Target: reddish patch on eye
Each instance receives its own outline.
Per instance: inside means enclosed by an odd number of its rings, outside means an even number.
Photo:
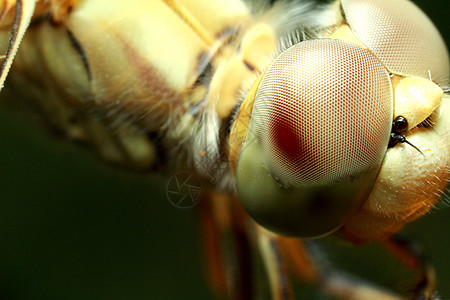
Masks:
[[[297,182],[308,182],[316,180],[327,172],[327,164],[322,163],[318,156],[317,151],[310,143],[308,136],[309,132],[301,129],[299,124],[285,117],[273,118],[272,122],[269,126],[269,142],[274,152],[275,157],[272,158],[281,169],[274,165],[275,169],[279,170],[278,176],[285,179],[286,171],[290,173],[289,177],[292,179],[294,177]]]
[[[290,120],[283,118],[275,118],[274,122],[270,125],[270,135],[272,139],[273,145],[277,150],[281,152],[290,160],[295,160],[298,156],[303,150],[299,142],[299,138],[298,133],[296,129]]]

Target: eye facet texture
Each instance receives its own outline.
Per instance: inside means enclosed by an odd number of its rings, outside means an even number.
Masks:
[[[342,0],[342,6],[347,23],[355,34],[380,60],[390,71],[402,75],[411,75],[430,78],[439,85],[448,84],[449,72],[449,63],[448,54],[443,40],[435,26],[425,14],[416,6],[412,2],[404,0],[379,0],[375,1],[357,0]]]
[[[264,155],[265,163],[273,176],[284,185],[298,187],[313,185],[324,185],[349,180],[367,172],[375,167],[378,169],[385,154],[391,128],[393,105],[392,87],[387,70],[372,54],[354,45],[340,41],[323,39],[303,42],[295,45],[281,53],[265,73],[255,98],[250,130],[254,131],[260,142]]]

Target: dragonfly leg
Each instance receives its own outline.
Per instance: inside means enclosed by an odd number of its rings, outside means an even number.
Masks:
[[[273,299],[278,300],[294,300],[294,294],[291,288],[289,274],[293,274],[304,283],[314,285],[328,295],[336,299],[349,300],[404,300],[408,299],[343,272],[329,268],[321,268],[314,259],[314,253],[309,251],[303,241],[299,239],[283,237],[270,232],[252,222],[238,204],[228,195],[207,190],[205,197],[199,203],[200,224],[204,239],[205,251],[210,282],[215,291],[223,298],[232,299],[254,299],[256,290],[253,281],[251,251],[250,244],[255,236],[256,246],[261,256],[267,275]],[[404,264],[417,270],[422,275],[418,283],[415,299],[426,300],[438,300],[434,293],[435,281],[434,271],[423,253],[422,248],[410,241],[403,239],[399,236],[393,236],[390,240],[382,244],[402,260]]]
[[[417,282],[413,291],[415,299],[428,300],[435,300],[439,299],[436,290],[437,284],[436,273],[426,252],[422,245],[407,236],[403,233],[397,233],[388,240],[382,243],[382,245],[401,261],[404,265],[414,270],[418,276]]]
[[[315,284],[319,282],[321,275],[318,270],[316,265],[313,261],[311,257],[310,253],[306,248],[304,242],[300,239],[277,236],[277,242],[284,256],[289,262],[289,271],[297,277],[303,282],[309,284]]]
[[[363,281],[357,278],[329,268],[325,270],[314,261],[314,253],[309,251],[303,241],[299,239],[278,236],[277,241],[281,248],[284,256],[288,262],[290,272],[304,283],[314,285],[321,289],[324,293],[336,299],[341,299],[346,300],[350,299],[355,300],[405,300],[405,299],[388,291]]]
[[[206,190],[204,199],[199,202],[200,225],[203,236],[208,273],[210,282],[215,292],[223,298],[244,300],[245,299],[252,299],[253,288],[252,287],[252,279],[250,249],[247,235],[245,231],[244,220],[239,208],[233,204],[233,199],[228,195]]]
[[[286,269],[286,262],[280,248],[280,244],[277,242],[278,236],[257,225],[256,224],[257,241],[258,245],[268,277],[272,295],[272,299],[277,300],[290,300],[294,299]]]
[[[18,50],[23,37],[27,29],[33,15],[35,6],[35,0],[22,0],[15,3],[15,10],[14,25],[12,29],[11,36],[8,49],[6,54],[3,58],[3,61],[0,67],[0,90],[2,89],[12,64],[14,58]],[[2,15],[2,19],[12,10],[11,1],[6,1],[4,6],[5,11],[1,13]]]
[[[337,272],[328,272],[328,274],[322,279],[321,286],[325,293],[338,299],[349,300],[407,300],[405,298],[373,285],[362,281],[349,275]]]

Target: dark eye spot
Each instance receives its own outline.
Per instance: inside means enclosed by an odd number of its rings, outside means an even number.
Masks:
[[[408,122],[406,118],[402,116],[397,116],[393,122],[392,128],[392,132],[395,132],[400,133],[406,131],[406,130],[408,127]]]

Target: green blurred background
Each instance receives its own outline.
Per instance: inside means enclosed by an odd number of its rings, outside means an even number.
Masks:
[[[35,124],[28,116],[4,107],[0,108],[0,299],[213,299],[212,294],[205,278],[200,239],[197,230],[195,209],[177,209],[168,202],[164,194],[167,179],[156,174],[152,175],[137,174],[103,164],[97,157],[82,146],[71,144],[52,135]],[[443,299],[450,299],[450,263],[449,208],[433,212],[407,227],[429,249],[437,270]],[[428,13],[439,28],[448,44],[450,39],[448,22],[449,6],[448,1],[414,1]],[[354,252],[354,265],[359,266],[368,257],[364,248]],[[338,262],[346,262],[345,249],[330,256]],[[373,266],[364,266],[369,277],[385,267],[379,264],[378,271],[372,271]]]

